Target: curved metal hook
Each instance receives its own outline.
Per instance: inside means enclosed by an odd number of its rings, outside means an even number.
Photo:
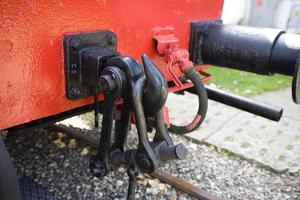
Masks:
[[[168,86],[166,80],[163,75],[160,71],[150,59],[146,54],[142,54],[142,59],[146,75],[146,88],[145,88],[143,105],[145,114],[147,117],[155,115],[163,106],[165,103],[167,99],[168,91]]]

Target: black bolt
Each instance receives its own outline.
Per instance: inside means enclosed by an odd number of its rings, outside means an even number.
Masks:
[[[81,89],[77,87],[73,87],[72,86],[71,91],[72,96],[76,97],[81,96]]]
[[[71,44],[71,48],[72,46],[73,50],[78,50],[79,46],[79,42],[77,41],[72,41]]]
[[[117,45],[117,39],[115,35],[114,34],[110,34],[107,36],[107,40],[109,44],[113,45]]]
[[[148,158],[142,158],[138,161],[139,167],[140,167],[142,171],[146,171],[150,170],[151,166],[151,164]]]
[[[90,162],[90,170],[93,175],[94,176],[99,178],[104,176],[106,175],[108,170],[106,168],[103,162],[98,159],[97,156],[92,156]]]
[[[175,153],[177,158],[182,160],[186,158],[187,154],[187,150],[183,144],[181,143],[175,146]]]
[[[110,91],[114,89],[116,85],[116,83],[114,79],[116,79],[116,76],[113,74],[109,75],[101,75],[100,78],[100,86],[103,90],[104,91]],[[113,75],[115,76],[112,76]]]
[[[175,146],[167,146],[166,144],[161,146],[159,149],[159,153],[160,159],[165,161],[175,159],[182,159],[186,158],[187,154],[187,150],[183,144],[181,143],[180,143]]]

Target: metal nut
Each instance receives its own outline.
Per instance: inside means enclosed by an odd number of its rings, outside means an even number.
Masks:
[[[77,87],[72,87],[71,90],[71,95],[75,97],[81,96],[81,89]]]
[[[108,43],[112,45],[117,45],[117,39],[115,35],[113,34],[109,34],[107,37]]]
[[[149,159],[145,158],[142,158],[142,159],[138,161],[139,167],[143,170],[148,170],[152,167],[151,166]]]

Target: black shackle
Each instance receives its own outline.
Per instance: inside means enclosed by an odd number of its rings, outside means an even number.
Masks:
[[[118,56],[108,59],[106,65],[99,78],[99,86],[104,93],[104,101],[103,116],[101,134],[98,151],[96,155],[92,156],[90,167],[94,176],[99,177],[106,175],[111,168],[117,166],[124,164],[129,167],[134,168],[146,173],[151,173],[155,171],[159,165],[160,161],[164,161],[172,159],[182,159],[186,156],[187,152],[185,148],[182,144],[174,145],[165,125],[163,115],[163,107],[167,99],[168,89],[167,83],[163,75],[154,64],[146,55],[142,55],[143,66],[134,59],[130,57]],[[137,149],[126,151],[124,147],[126,140],[131,118],[131,112],[133,112],[138,134],[139,142]],[[116,120],[116,125],[114,142],[111,146],[112,129],[115,110],[114,110],[116,102],[119,98],[123,99],[120,119]],[[147,125],[146,118],[154,116],[156,129],[154,140],[150,143],[147,133]]]

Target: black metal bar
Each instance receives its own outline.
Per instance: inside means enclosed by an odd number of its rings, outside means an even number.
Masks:
[[[124,146],[127,140],[128,131],[130,126],[131,112],[130,107],[131,101],[128,97],[124,98],[123,96],[123,100],[124,102],[122,106],[121,116],[120,119],[116,120],[114,140],[113,146],[111,148],[112,150],[117,149],[118,149],[123,152],[124,150]]]
[[[95,105],[94,112],[94,116],[95,128],[98,128],[99,126],[99,110],[98,99],[98,95],[97,88],[95,89],[94,102],[94,107]]]
[[[129,169],[128,168],[127,173],[129,177],[129,182],[127,194],[127,200],[133,200],[135,199],[135,195],[136,181],[136,175],[133,169]]]
[[[224,104],[256,115],[275,121],[279,121],[282,117],[283,109],[276,106],[271,105],[267,104],[251,99],[245,97],[230,93],[214,88],[210,87],[206,85],[205,87],[207,92],[208,98],[210,99]],[[190,88],[185,91],[191,92],[189,93],[197,94],[194,88]]]
[[[115,105],[116,99],[111,99],[107,97],[110,95],[105,95],[104,108],[103,112],[103,116],[101,130],[101,135],[98,147],[98,150],[97,155],[101,160],[106,161],[106,159],[108,156],[110,145],[112,133],[112,129],[113,125]]]
[[[154,141],[164,141],[166,142],[168,146],[173,146],[174,144],[172,139],[168,133],[168,131],[164,120],[164,116],[163,109],[162,109],[156,113],[155,118],[155,123],[156,131],[153,142]]]
[[[228,105],[254,114],[275,121],[279,121],[282,115],[283,109],[275,106],[270,105],[251,99],[237,95],[207,86],[205,86],[207,91],[208,97],[209,99]]]

